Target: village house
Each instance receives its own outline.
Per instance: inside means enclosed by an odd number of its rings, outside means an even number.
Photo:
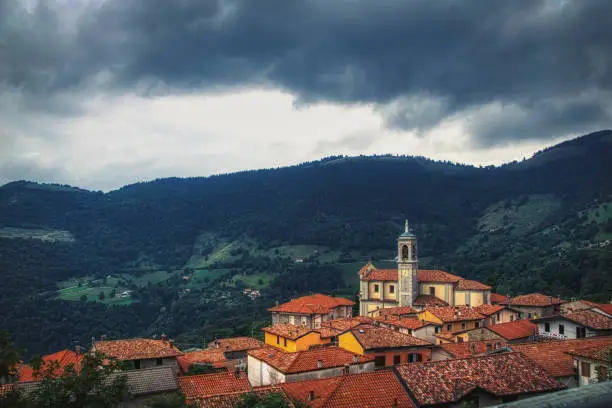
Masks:
[[[533,294],[522,295],[511,298],[502,304],[519,313],[519,319],[532,319],[554,315],[560,313],[561,305],[566,302],[561,299],[537,293],[531,293]]]
[[[41,356],[42,363],[40,369],[42,371],[52,363],[56,363],[57,367],[53,374],[59,376],[63,374],[64,370],[70,366],[76,370],[77,372],[80,371],[80,364],[83,358],[82,354],[80,351],[80,347],[77,346],[76,352],[71,350],[66,349],[52,354]],[[16,382],[26,382],[37,381],[40,379],[37,376],[33,367],[26,364],[18,364],[17,369]]]
[[[468,357],[484,355],[488,353],[503,351],[506,346],[506,343],[496,340],[491,341],[472,341],[457,343],[441,343],[438,348],[433,349],[431,359],[433,361],[438,361],[450,359],[466,358]]]
[[[396,367],[397,372],[420,407],[462,407],[467,405],[479,407],[486,407],[525,398],[537,394],[564,389],[566,387],[554,379],[544,370],[520,353],[503,353],[477,357],[401,365]]]
[[[161,340],[139,338],[119,340],[112,340],[94,341],[92,347],[92,351],[97,351],[103,353],[108,358],[114,359],[125,363],[127,369],[141,369],[167,365],[171,366],[175,372],[178,371],[178,366],[177,357],[184,355],[174,344],[172,340],[169,340],[163,335]]]
[[[612,334],[612,318],[608,315],[593,309],[586,309],[571,313],[555,315],[541,318],[532,321],[538,325],[537,334],[542,337],[562,339],[573,339]]]
[[[360,316],[355,316],[355,317],[340,319],[336,319],[323,322],[321,328],[317,330],[320,334],[322,342],[337,345],[338,343],[338,335],[339,335],[354,327],[365,323],[372,324],[376,321],[370,317]]]
[[[185,352],[182,356],[178,356],[177,359],[181,374],[185,375],[190,373],[195,368],[226,371],[231,367],[222,349],[208,349],[197,351]]]
[[[486,317],[485,326],[490,325],[509,322],[516,320],[518,320],[519,313],[503,305],[483,305],[478,306],[474,307],[476,311]]]
[[[511,349],[524,355],[548,372],[553,377],[568,387],[575,387],[579,385],[577,368],[573,357],[570,353],[601,346],[612,347],[612,336],[607,336],[603,337],[595,337],[573,340],[536,342],[508,345]]]
[[[375,320],[379,326],[388,328],[402,333],[411,335],[415,337],[429,342],[433,344],[436,343],[436,333],[441,332],[442,325],[414,318],[404,318],[400,316],[384,316],[375,318]]]
[[[506,302],[509,298],[510,297],[501,294],[495,293],[492,292],[490,296],[491,304],[496,305],[502,304]]]
[[[220,372],[222,373],[203,374],[197,375],[183,376],[178,378],[178,383],[181,390],[185,397],[188,404],[192,404],[196,401],[215,396],[233,393],[238,393],[242,394],[253,390],[249,382],[245,373],[241,372]]]
[[[333,346],[316,348],[308,350],[289,353],[279,349],[268,346],[258,349],[248,351],[248,378],[251,386],[262,386],[339,376],[347,374],[370,372],[374,370],[374,359],[368,356],[358,355],[349,351]]]
[[[220,408],[230,408],[243,406],[244,402],[244,391],[235,391],[222,394],[210,395],[205,397],[191,398],[189,405],[191,407]],[[261,399],[265,399],[271,395],[280,396],[283,402],[287,408],[296,408],[293,402],[287,395],[283,389],[277,386],[268,386],[262,387],[252,388],[248,393]]]
[[[516,321],[485,326],[487,327],[476,328],[468,331],[463,334],[464,340],[472,342],[477,341],[498,341],[506,343],[517,343],[535,340],[537,329],[537,325],[528,320],[514,320]]]
[[[568,352],[568,354],[572,356],[575,361],[575,366],[577,367],[578,381],[579,386],[587,385],[591,383],[605,381],[611,378],[612,374],[612,344],[602,344],[588,348],[585,348]]]
[[[484,327],[485,316],[477,312],[475,308],[464,306],[430,307],[419,313],[419,319],[423,321],[435,323],[440,328],[437,337],[439,343],[443,341],[450,341],[455,342],[454,337],[456,332],[463,332],[475,328]],[[447,336],[439,336],[442,334]]]
[[[357,408],[364,407],[371,408],[375,407],[416,408],[409,395],[396,375],[390,370],[382,370],[374,372],[334,377],[317,380],[281,384],[281,387],[292,400],[298,401],[312,408],[343,408],[352,407]]]
[[[320,331],[311,329],[306,326],[300,326],[289,324],[277,324],[272,326],[263,328],[265,344],[278,348],[288,352],[295,352],[309,349],[311,346],[331,343],[333,337],[322,338]]]
[[[491,287],[476,281],[468,280],[441,270],[419,270],[417,243],[416,235],[410,230],[406,221],[405,230],[397,239],[397,269],[379,269],[370,261],[359,270],[360,286],[360,315],[367,316],[375,310],[396,307],[413,307],[421,310],[425,307],[434,305],[467,306],[475,306],[491,303],[490,294]]]
[[[250,350],[262,347],[264,343],[251,337],[236,337],[232,338],[216,339],[208,344],[208,348],[222,350],[226,359],[238,362],[247,358],[247,351]]]
[[[290,301],[267,310],[271,311],[273,325],[289,323],[288,324],[303,326],[312,329],[317,329],[321,327],[321,323],[324,321],[348,317],[352,317],[352,311],[353,301],[339,297],[333,297],[321,294],[308,295]]]
[[[375,365],[377,368],[405,363],[419,362],[428,360],[434,345],[431,343],[406,334],[400,333],[384,327],[378,327],[368,324],[364,324],[355,327],[338,336],[339,341],[338,346],[356,354],[374,357]]]
[[[561,304],[560,309],[560,314],[565,314],[574,312],[582,310],[591,309],[598,306],[599,308],[600,304],[586,300],[580,299],[575,300],[571,300],[565,303]]]
[[[380,309],[376,309],[372,311],[370,311],[368,315],[373,318],[386,316],[389,317],[400,317],[417,318],[419,311],[412,307],[408,306],[403,307],[395,306],[397,307],[392,307]]]

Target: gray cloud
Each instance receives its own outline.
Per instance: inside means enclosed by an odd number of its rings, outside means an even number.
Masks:
[[[0,67],[0,79],[43,104],[56,91],[92,85],[111,90],[132,89],[159,81],[173,88],[200,89],[260,84],[282,88],[296,94],[300,102],[375,103],[388,126],[425,132],[450,116],[477,111],[469,125],[475,143],[485,147],[520,139],[545,139],[573,132],[586,132],[612,123],[612,26],[608,21],[612,11],[612,1],[505,0],[485,5],[482,1],[316,0],[294,2],[282,0],[220,0],[216,1],[114,0],[92,3],[70,13],[67,6],[43,1],[33,10],[25,11],[22,1],[0,0]],[[513,107],[487,115],[492,104]]]

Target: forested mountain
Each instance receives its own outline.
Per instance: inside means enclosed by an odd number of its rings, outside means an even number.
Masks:
[[[413,157],[384,156],[333,157],[292,167],[244,172],[201,178],[172,178],[130,185],[106,194],[68,187],[20,181],[0,187],[0,328],[12,331],[18,343],[28,345],[28,354],[50,351],[76,340],[86,345],[88,337],[106,334],[113,336],[150,335],[166,331],[190,346],[218,334],[250,334],[254,322],[267,319],[266,309],[276,301],[317,289],[352,297],[356,291],[357,261],[391,259],[404,218],[408,218],[419,238],[422,263],[493,284],[498,291],[511,294],[536,290],[567,297],[578,296],[607,302],[612,294],[612,246],[605,243],[612,237],[612,131],[602,131],[559,144],[522,161],[495,167],[480,168]],[[244,285],[260,288],[263,296],[253,300],[242,295]],[[109,302],[109,287],[115,300],[121,291],[132,290],[129,300]],[[75,299],[67,296],[68,290],[86,294]],[[295,264],[296,256],[305,257],[305,263]],[[75,287],[55,292],[73,282]]]

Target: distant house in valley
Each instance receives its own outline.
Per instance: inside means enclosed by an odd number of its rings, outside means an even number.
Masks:
[[[374,359],[369,356],[359,355],[337,347],[330,346],[289,353],[279,349],[267,346],[262,348],[248,351],[248,376],[250,384],[254,386],[262,386],[339,376],[374,371]]]
[[[485,407],[524,398],[538,394],[564,389],[564,385],[557,381],[544,370],[520,353],[503,353],[477,357],[401,365],[395,368],[409,391],[420,407],[459,406],[467,405]]]
[[[424,361],[428,361],[434,344],[407,334],[400,333],[394,330],[388,328],[375,326],[367,324],[363,324],[355,327],[340,335],[338,344],[339,346],[356,354],[374,357],[377,368],[405,363]]]
[[[572,313],[562,314],[540,318],[532,321],[538,325],[537,335],[545,337],[563,339],[572,339],[612,334],[612,317],[596,309],[584,309]]]
[[[501,304],[505,305],[509,308],[518,311],[520,319],[532,319],[554,315],[560,313],[561,305],[566,302],[561,299],[537,293],[531,293],[533,294],[522,295],[511,298]]]
[[[106,357],[126,363],[128,368],[135,369],[142,369],[165,365],[171,365],[176,372],[178,369],[177,357],[184,355],[174,344],[172,340],[168,340],[164,335],[161,340],[139,338],[119,340],[115,340],[93,341],[92,350],[104,353]]]
[[[310,329],[317,329],[321,327],[322,322],[329,320],[344,318],[352,316],[352,307],[355,303],[349,299],[338,297],[333,297],[321,294],[316,294],[308,296],[304,296],[269,309],[272,315],[272,321],[273,325],[286,323],[294,325],[304,326]]]
[[[477,328],[465,332],[464,337],[464,341],[501,341],[507,343],[516,343],[528,341],[531,341],[535,338],[537,330],[537,325],[528,320],[516,320],[511,322],[489,325],[485,327]]]

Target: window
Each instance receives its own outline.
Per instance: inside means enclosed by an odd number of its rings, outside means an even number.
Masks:
[[[528,313],[528,319],[531,319],[532,317],[532,313]]]
[[[550,325],[547,321],[544,326],[544,331],[546,332],[550,332]]]
[[[350,372],[350,365],[346,364],[344,367],[344,374],[349,374]]]
[[[452,331],[452,326],[453,325],[449,324],[447,326],[447,331],[450,332]]]
[[[284,347],[287,347],[287,339],[286,338],[282,339],[284,340]]]
[[[417,353],[409,353],[408,356],[408,362],[410,363],[419,362],[423,359],[422,358],[421,354]]]
[[[459,337],[457,338],[458,342],[459,343],[463,343],[464,341],[465,340],[461,337]]]
[[[374,284],[374,291],[375,293],[379,293],[379,286],[378,284]]]
[[[278,336],[276,336],[276,344],[279,345],[280,343],[280,337]]]
[[[487,344],[486,347],[487,352],[493,351],[492,350],[492,346],[491,344]]]
[[[563,324],[559,324],[559,333],[560,335],[564,335],[565,333],[565,328]]]
[[[410,335],[414,334],[413,333],[412,329],[408,329],[408,334]]]
[[[581,326],[577,327],[576,328],[576,338],[585,338],[586,336],[586,328],[584,327],[579,327]]]
[[[393,358],[393,364],[396,365],[400,364],[401,362],[401,356],[399,355],[394,355]]]
[[[475,328],[479,328],[480,326],[480,322],[476,321],[475,324]]]
[[[156,361],[156,365],[163,365],[163,361],[162,358],[157,358]]]
[[[307,324],[307,318],[304,316],[302,316],[301,319],[301,324],[302,326],[306,326]]]
[[[429,294],[433,296],[435,296],[436,292],[435,291],[435,287],[430,287],[429,290]]]
[[[511,322],[514,321],[515,317],[516,316],[512,315],[511,314],[510,319]]]
[[[140,369],[141,365],[141,361],[139,360],[134,360],[133,362],[135,370],[136,369]]]
[[[414,244],[412,245],[411,258],[412,260],[416,260],[416,254],[417,256],[416,251],[417,253],[416,249],[416,245]]]
[[[591,370],[590,365],[590,363],[586,362],[581,362],[580,365],[580,372],[581,376],[588,377],[590,377]]]
[[[395,290],[394,285],[390,285],[389,288],[389,293],[392,294],[396,291]]]
[[[498,342],[496,343],[495,344],[495,349],[497,349],[501,348],[501,344],[502,343]]]
[[[461,324],[461,329],[465,329],[466,328],[466,324],[467,323],[463,322]]]
[[[384,367],[385,365],[385,356],[375,356],[375,366],[378,367]]]
[[[294,315],[290,315],[289,318],[289,323],[295,325],[295,317]]]
[[[439,333],[439,329],[441,329],[439,327],[435,327],[434,330],[435,333]]]

